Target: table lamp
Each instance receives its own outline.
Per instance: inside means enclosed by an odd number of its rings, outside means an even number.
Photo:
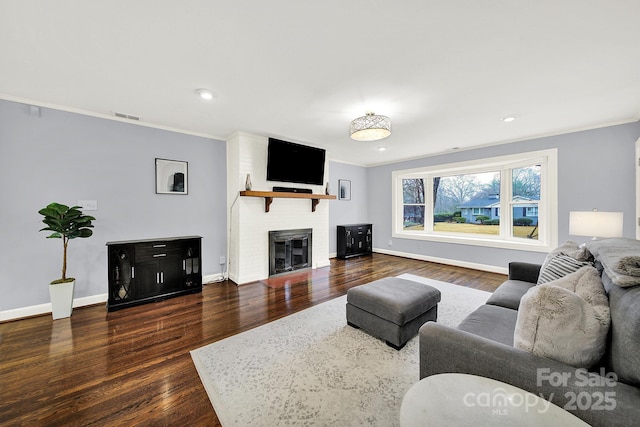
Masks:
[[[604,238],[615,237],[622,237],[623,233],[623,212],[600,212],[595,209],[592,211],[571,211],[570,214],[569,234],[579,236],[591,236],[593,241],[598,237]]]

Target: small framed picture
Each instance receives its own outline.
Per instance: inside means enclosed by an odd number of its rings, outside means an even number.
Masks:
[[[156,194],[173,194],[184,195],[188,194],[188,162],[155,158]]]
[[[351,182],[352,181],[348,180],[339,179],[338,192],[338,199],[341,200],[351,200]]]

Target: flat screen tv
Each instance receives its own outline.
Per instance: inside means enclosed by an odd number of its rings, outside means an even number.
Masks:
[[[280,140],[273,138],[269,138],[268,149],[267,172],[267,180],[294,183],[320,185],[324,185],[325,150],[318,148]]]

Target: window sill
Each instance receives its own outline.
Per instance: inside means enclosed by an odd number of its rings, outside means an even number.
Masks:
[[[550,244],[545,244],[536,240],[527,240],[523,239],[513,240],[507,240],[496,238],[488,238],[485,236],[474,235],[468,236],[456,236],[448,234],[427,234],[403,231],[391,233],[393,238],[406,239],[421,240],[456,244],[497,248],[535,252],[548,252],[557,247],[557,242],[550,242]]]

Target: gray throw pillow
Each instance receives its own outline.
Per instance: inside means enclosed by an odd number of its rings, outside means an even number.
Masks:
[[[591,263],[579,261],[572,257],[564,253],[560,253],[550,260],[546,266],[542,268],[537,283],[538,285],[556,280],[574,272],[585,266],[591,265]]]
[[[542,264],[542,270],[546,267],[551,260],[561,253],[570,256],[575,259],[579,261],[588,261],[592,260],[592,256],[586,247],[586,245],[580,246],[574,241],[568,240],[559,246],[548,253],[544,260]]]

